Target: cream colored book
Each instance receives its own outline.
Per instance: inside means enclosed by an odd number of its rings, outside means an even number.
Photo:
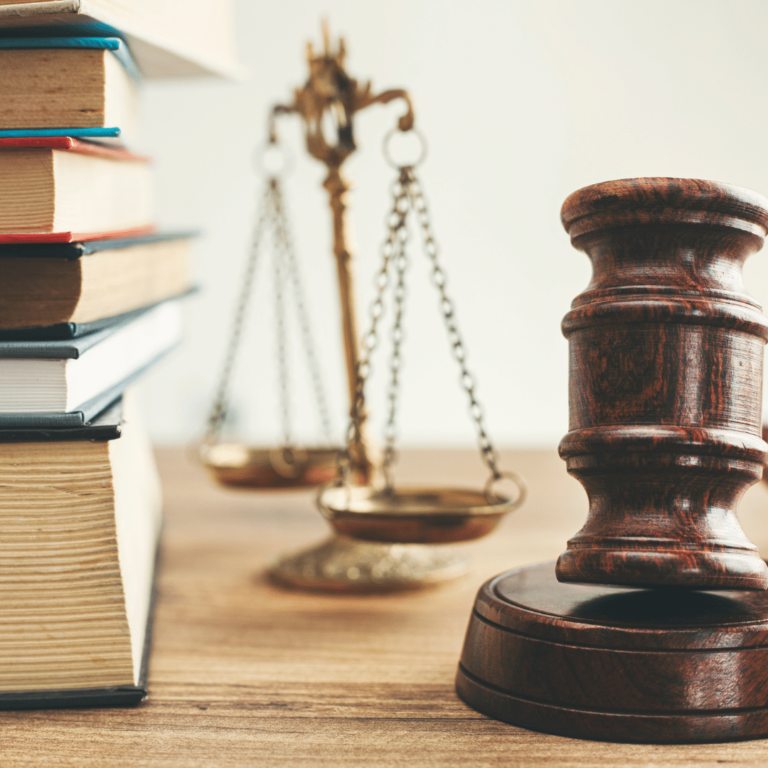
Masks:
[[[88,427],[81,428],[80,439],[57,441],[49,430],[40,441],[6,441],[20,435],[0,431],[0,708],[134,704],[146,694],[145,678],[155,561],[161,521],[161,492],[151,447],[131,396],[124,398],[122,421],[113,428],[117,439],[89,439]]]
[[[150,229],[153,221],[153,193],[151,173],[148,160],[125,151],[62,136],[45,138],[0,138],[0,242],[67,242]]]
[[[39,0],[35,2],[20,2],[16,0],[0,0],[0,28],[69,27],[67,34],[83,34],[78,27],[103,35],[117,30],[125,37],[142,73],[148,78],[165,78],[207,76],[240,77],[242,73],[235,56],[232,4],[230,0]]]

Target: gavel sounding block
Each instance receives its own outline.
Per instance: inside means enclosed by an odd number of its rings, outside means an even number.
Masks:
[[[506,572],[486,583],[479,592],[470,621],[457,678],[457,692],[472,707],[495,718],[530,729],[572,737],[621,742],[654,743],[697,743],[768,737],[768,591],[693,591],[685,589],[643,589],[557,582],[554,562]]]

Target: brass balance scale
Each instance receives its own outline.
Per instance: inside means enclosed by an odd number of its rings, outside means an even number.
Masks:
[[[445,544],[474,540],[491,532],[503,517],[524,502],[525,486],[518,474],[500,471],[497,454],[488,436],[450,298],[416,169],[424,157],[426,144],[415,128],[413,106],[407,92],[397,88],[374,95],[369,82],[362,86],[344,70],[345,46],[342,38],[333,53],[327,27],[323,24],[324,51],[318,56],[308,43],[309,80],[295,92],[292,104],[275,106],[270,113],[268,153],[278,151],[277,117],[296,114],[303,120],[308,154],[326,165],[328,173],[323,185],[329,194],[333,226],[333,252],[336,259],[350,411],[345,447],[296,447],[291,438],[284,323],[285,288],[289,283],[297,306],[304,347],[326,439],[330,443],[329,419],[296,260],[287,223],[279,173],[268,169],[265,189],[220,383],[199,456],[216,481],[224,485],[266,490],[318,487],[317,505],[336,533],[329,540],[307,550],[280,558],[269,571],[278,582],[299,588],[361,592],[414,588],[442,582],[463,574],[469,565],[466,555]],[[409,212],[417,220],[454,355],[477,429],[481,457],[491,472],[484,489],[395,487],[396,422],[405,302]],[[342,164],[355,150],[353,124],[355,113],[373,104],[386,104],[396,99],[404,102],[406,110],[384,140],[385,157],[397,170],[387,234],[376,279],[376,294],[361,348],[358,341],[351,253],[347,239],[345,198],[350,186],[341,173]],[[226,415],[229,382],[237,353],[265,228],[271,228],[274,254],[274,288],[283,427],[283,445],[263,449],[220,440]],[[380,457],[367,434],[365,388],[370,372],[370,359],[379,342],[379,332],[387,290],[392,292],[393,323],[384,447]],[[417,161],[398,165],[390,156],[390,143],[397,134],[418,137],[422,153]],[[499,493],[497,483],[502,480],[512,481],[516,490],[511,497]],[[329,115],[333,122],[336,142],[329,143],[322,128]]]

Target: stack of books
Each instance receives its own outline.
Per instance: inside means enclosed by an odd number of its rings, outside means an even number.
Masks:
[[[161,496],[152,451],[128,386],[179,343],[182,329],[180,299],[191,290],[189,234],[156,231],[153,218],[152,180],[148,158],[136,153],[137,91],[143,78],[125,38],[134,40],[151,72],[159,59],[176,74],[195,74],[190,54],[148,32],[142,48],[141,15],[134,19],[128,36],[99,16],[102,3],[62,2],[17,3],[0,0],[0,708],[137,704],[145,695],[154,572],[161,517]],[[150,3],[135,2],[135,10],[148,10]],[[103,5],[129,11],[118,2]],[[201,60],[197,69],[213,68]]]

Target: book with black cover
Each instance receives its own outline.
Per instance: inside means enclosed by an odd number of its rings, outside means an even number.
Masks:
[[[27,358],[42,359],[79,359],[86,352],[110,337],[115,330],[127,323],[119,323],[112,327],[76,339],[58,340],[51,341],[47,340],[9,341],[0,342],[0,359],[6,358],[13,359]],[[138,313],[139,316],[145,313]]]
[[[81,426],[68,428],[0,428],[0,443],[11,442],[67,441],[78,441],[85,440],[98,441],[113,440],[121,437],[123,417],[122,396],[109,405],[94,417]]]
[[[196,232],[154,232],[139,236],[67,243],[0,243],[0,340],[38,339],[43,340],[72,338],[99,330],[134,313],[169,299],[185,295],[194,291],[190,242]]]
[[[131,376],[105,392],[82,405],[78,410],[65,413],[0,413],[0,432],[9,431],[28,431],[32,430],[43,432],[51,430],[66,431],[84,429],[90,423],[131,384],[139,378],[154,362],[137,371]]]
[[[49,258],[78,259],[83,256],[107,250],[116,250],[130,247],[141,244],[180,239],[190,239],[198,236],[200,231],[192,230],[166,232],[154,231],[127,237],[106,238],[74,242],[0,242],[0,257]]]
[[[122,314],[88,323],[70,322],[38,327],[24,328],[0,329],[0,342],[9,341],[47,341],[72,340],[107,329],[113,326],[124,324],[164,302],[157,303]],[[193,287],[175,298],[185,298],[194,294],[200,289]]]
[[[151,307],[146,307],[134,311],[88,323],[67,322],[44,326],[14,329],[0,329],[0,342],[7,341],[47,341],[72,340],[108,329],[112,326],[122,324],[142,314]]]
[[[82,427],[111,403],[134,381],[179,343],[181,336],[181,313],[179,301],[165,302],[126,321],[94,333],[73,339],[48,341],[31,340],[17,341],[0,341],[0,429],[46,429]]]

